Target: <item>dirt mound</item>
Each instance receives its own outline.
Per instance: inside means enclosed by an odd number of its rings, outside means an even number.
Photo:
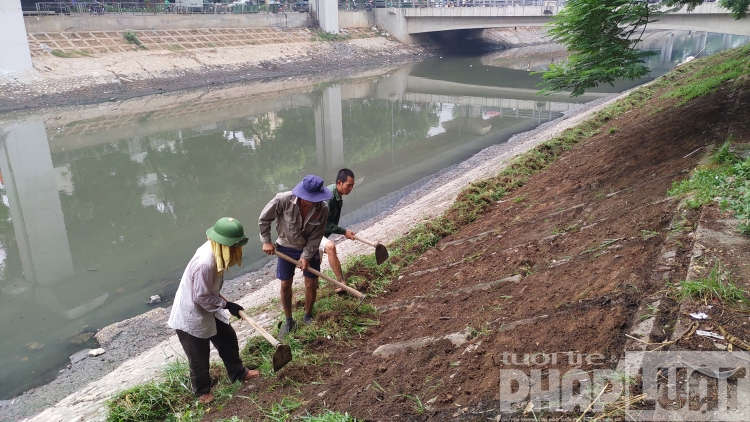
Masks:
[[[401,271],[399,276],[373,302],[380,310],[380,324],[349,346],[326,350],[341,370],[289,374],[294,380],[257,396],[260,406],[270,406],[299,388],[305,400],[296,412],[315,414],[326,408],[337,410],[365,420],[481,420],[498,415],[500,369],[514,367],[538,370],[542,372],[615,368],[622,356],[626,338],[642,299],[664,288],[664,283],[685,280],[692,248],[691,234],[669,226],[678,216],[678,200],[665,194],[674,182],[687,177],[702,155],[695,150],[723,141],[743,125],[736,119],[747,119],[747,113],[735,113],[737,105],[731,91],[723,90],[678,107],[655,92],[645,107],[636,108],[607,122],[598,134],[573,148],[522,186],[491,205],[484,215],[446,238]],[[261,416],[256,403],[236,398],[208,420],[236,415],[252,418]],[[661,270],[662,247],[668,237],[677,244],[673,268],[666,280]],[[688,227],[699,217],[696,212],[685,216]],[[547,389],[550,381],[541,378],[536,388]],[[274,385],[278,380],[268,379],[260,384]]]

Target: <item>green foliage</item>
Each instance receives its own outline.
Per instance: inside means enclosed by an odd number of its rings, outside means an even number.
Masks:
[[[743,290],[736,286],[732,281],[728,272],[722,269],[720,263],[717,262],[707,276],[700,279],[680,282],[679,299],[689,299],[700,300],[706,302],[709,300],[717,300],[733,308],[746,309],[750,304]]]
[[[745,18],[748,8],[750,8],[750,0],[720,0],[720,3],[724,8],[729,9],[732,15],[736,19],[740,19]]]
[[[668,194],[675,196],[687,196],[686,203],[690,208],[699,208],[704,205],[716,202],[722,210],[731,210],[740,221],[739,230],[746,234],[750,234],[750,159],[742,161],[732,154],[729,150],[730,142],[727,142],[712,155],[712,163],[705,167],[696,169],[690,179],[674,183]]]
[[[555,41],[565,45],[572,54],[567,61],[560,64],[551,64],[546,72],[533,72],[542,73],[543,83],[546,87],[542,89],[541,94],[550,94],[572,88],[571,96],[580,96],[587,90],[603,83],[612,85],[617,78],[636,79],[648,73],[649,69],[644,64],[644,58],[656,53],[637,51],[634,46],[640,41],[645,25],[653,21],[658,12],[659,5],[650,5],[646,2],[635,2],[631,0],[570,0],[555,18],[549,33]]]
[[[659,4],[650,5],[645,1],[621,0],[570,0],[555,18],[549,32],[554,40],[566,46],[571,55],[567,61],[560,64],[551,64],[547,71],[540,72],[543,80],[541,94],[548,95],[552,93],[572,89],[572,96],[582,95],[585,91],[604,83],[612,85],[615,80],[621,78],[633,80],[649,73],[649,68],[644,65],[644,58],[655,53],[637,51],[636,46],[648,24],[656,21],[661,12]],[[749,5],[750,0],[721,0],[722,6],[729,8],[736,19],[744,18]],[[704,0],[668,0],[663,4],[674,7],[673,11],[682,6],[687,6],[689,10],[702,3]]]

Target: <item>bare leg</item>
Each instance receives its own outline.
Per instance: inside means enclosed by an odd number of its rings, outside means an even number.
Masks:
[[[312,315],[313,306],[316,300],[318,285],[318,278],[312,278],[304,277],[305,283],[305,314]]]
[[[342,283],[347,284],[343,277],[343,274],[340,261],[337,255],[337,252],[335,244],[333,241],[328,241],[325,247],[325,251],[328,257],[329,266],[334,273],[336,277],[336,279]],[[340,287],[335,289],[337,293],[342,290]]]
[[[281,283],[280,296],[282,307],[287,318],[292,318],[292,286],[293,278],[288,280],[280,280]],[[307,285],[307,278],[306,283]]]

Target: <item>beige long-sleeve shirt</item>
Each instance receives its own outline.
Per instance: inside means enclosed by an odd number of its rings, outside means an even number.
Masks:
[[[228,324],[229,320],[227,312],[223,309],[227,302],[219,296],[224,281],[223,274],[218,274],[216,261],[209,240],[197,249],[195,254],[185,269],[173,303],[168,324],[172,329],[178,329],[198,338],[209,338],[217,334],[215,318]]]
[[[278,236],[277,243],[282,246],[303,250],[301,258],[309,261],[318,251],[321,240],[324,235],[328,213],[328,207],[325,201],[314,203],[303,222],[298,202],[299,198],[289,191],[277,194],[264,208],[259,216],[260,240],[265,243],[271,243],[271,224],[275,219]]]

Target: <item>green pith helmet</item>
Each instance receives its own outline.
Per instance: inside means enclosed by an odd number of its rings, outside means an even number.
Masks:
[[[223,217],[216,222],[214,226],[206,231],[206,235],[212,240],[220,244],[228,246],[243,246],[248,243],[248,238],[245,236],[242,224],[236,219],[229,217]]]

